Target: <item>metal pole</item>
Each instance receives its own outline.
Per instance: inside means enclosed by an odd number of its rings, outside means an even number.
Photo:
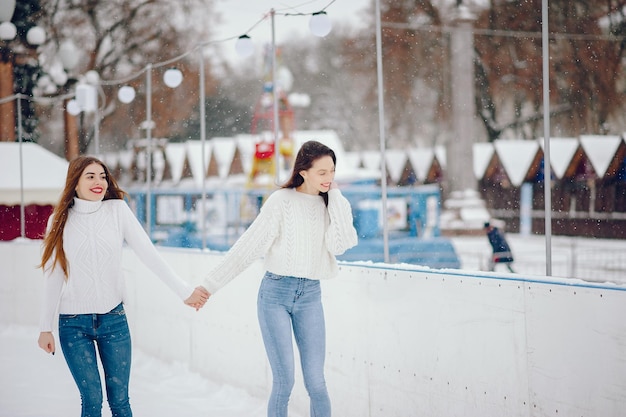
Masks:
[[[23,153],[22,149],[23,145],[22,118],[21,105],[21,95],[18,93],[17,98],[18,130],[19,146],[20,172],[20,236],[25,239],[25,201],[24,197],[23,158]]]
[[[206,136],[205,93],[204,65],[203,52],[203,47],[199,47],[199,89],[200,127],[202,171],[201,205],[200,211],[199,211],[201,219],[202,249],[206,249],[206,227],[205,223],[206,193],[206,184],[207,162],[205,159]]]
[[[546,275],[551,277],[552,273],[551,242],[551,223],[552,217],[551,210],[551,175],[550,152],[550,119],[549,80],[549,42],[548,19],[548,0],[542,0],[542,44],[543,76],[543,111],[544,133],[544,179],[545,221],[546,259]]]
[[[273,108],[273,124],[274,146],[275,182],[277,186],[280,182],[279,144],[279,132],[278,97],[278,89],[276,84],[277,76],[277,67],[276,63],[277,59],[276,52],[275,27],[275,10],[272,8],[270,12],[271,18],[271,32],[272,37],[271,48],[272,57],[271,61],[272,71],[272,86]]]
[[[451,73],[452,87],[451,91],[454,138],[447,143],[447,172],[446,176],[450,192],[461,192],[464,197],[466,190],[477,191],[477,184],[471,164],[465,162],[472,159],[475,136],[474,124],[476,112],[474,86],[475,81],[474,68],[474,36],[473,32],[474,16],[465,5],[460,5],[454,10],[450,39]]]
[[[152,164],[151,160],[152,152],[152,136],[151,132],[152,128],[151,110],[152,112],[151,103],[151,98],[152,94],[151,87],[151,79],[152,64],[148,63],[146,70],[146,129],[146,152],[147,156],[146,167],[146,228],[148,236],[151,238],[151,225],[152,221],[151,216],[151,186]]]
[[[384,101],[383,67],[382,60],[382,46],[381,21],[380,0],[376,0],[376,43],[377,65],[378,100],[379,114],[379,131],[380,145],[381,161],[380,165],[381,169],[382,213],[383,240],[384,254],[384,262],[389,263],[389,252],[387,210],[387,188],[386,161],[385,157],[386,151],[385,128]]]
[[[94,138],[95,152],[96,156],[100,157],[101,153],[100,154],[99,132],[100,118],[100,114],[99,99],[102,92],[102,88],[99,81],[97,87],[96,94],[96,107],[94,115],[95,119],[94,124]]]

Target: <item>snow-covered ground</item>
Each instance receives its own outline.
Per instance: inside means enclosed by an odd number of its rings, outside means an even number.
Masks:
[[[37,327],[0,325],[0,417],[71,417],[80,415],[80,397],[60,350],[53,356],[45,353],[37,347]],[[131,378],[131,401],[134,415],[154,417],[261,417],[266,415],[265,399],[254,398],[240,389],[208,380],[189,370],[185,363],[166,363],[146,355],[135,348]],[[111,417],[106,400],[103,406],[103,417]]]
[[[596,282],[611,282],[619,284],[626,284],[626,240],[620,240],[577,238],[561,236],[552,236],[551,240],[552,276],[556,277],[575,278]],[[507,238],[515,258],[513,266],[515,271],[520,274],[537,275],[546,275],[546,244],[544,235],[523,236],[518,234],[508,234]],[[464,270],[487,270],[487,262],[491,253],[491,249],[485,236],[454,237],[452,240]],[[499,266],[497,270],[505,271],[505,267]]]
[[[60,351],[54,356],[46,354],[37,347],[38,330],[33,326],[0,325],[0,417],[67,417],[78,416],[80,412],[80,401],[78,393]],[[131,401],[135,415],[155,417],[199,417],[203,416],[226,417],[260,417],[265,415],[265,398],[255,398],[238,388],[205,378],[189,369],[186,364],[163,362],[135,349],[131,379]],[[576,277],[591,281],[626,284],[626,241],[552,237],[553,275]],[[515,268],[519,274],[545,275],[545,241],[543,236],[523,236],[511,234],[507,236],[516,257]],[[464,268],[468,270],[484,270],[490,251],[486,236],[452,238]],[[103,408],[103,417],[111,417],[105,400]]]

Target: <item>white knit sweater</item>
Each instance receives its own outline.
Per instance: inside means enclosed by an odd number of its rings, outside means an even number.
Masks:
[[[265,255],[265,269],[278,275],[291,276],[316,280],[334,277],[337,273],[337,263],[334,255],[339,255],[357,244],[357,234],[353,224],[352,212],[348,201],[341,193],[339,189],[332,189],[328,192],[329,202],[327,208],[321,196],[303,193],[290,188],[274,191],[263,205],[258,216],[228,252],[218,266],[211,271],[204,280],[204,286],[213,294],[243,271],[255,260]]]
[[[64,250],[68,263],[68,277],[66,281],[61,266],[50,269],[54,256],[44,268],[44,290],[43,303],[40,318],[40,331],[52,331],[56,310],[61,314],[76,314],[107,313],[125,299],[125,286],[122,268],[122,252],[124,240],[131,247],[140,260],[166,284],[183,300],[192,294],[193,288],[180,278],[162,259],[133,213],[124,200],[88,201],[75,198],[73,207],[69,211],[63,235]]]

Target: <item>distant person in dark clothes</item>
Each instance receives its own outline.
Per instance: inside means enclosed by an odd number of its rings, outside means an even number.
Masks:
[[[492,248],[492,255],[489,264],[489,270],[494,272],[496,264],[504,264],[510,272],[514,272],[511,265],[514,260],[512,252],[503,232],[489,223],[489,222],[484,223],[484,228]]]

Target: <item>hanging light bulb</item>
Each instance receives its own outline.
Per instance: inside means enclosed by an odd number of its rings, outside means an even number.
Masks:
[[[16,0],[2,0],[0,3],[0,22],[10,22],[13,16],[16,6]]]
[[[85,73],[84,78],[84,79],[86,83],[92,86],[97,86],[100,82],[100,76],[97,71],[93,70],[90,70]]]
[[[175,88],[179,86],[182,82],[183,78],[183,74],[179,69],[175,68],[171,68],[164,72],[163,78],[164,82],[167,86],[171,88]]]
[[[130,86],[127,85],[122,87],[118,90],[118,98],[122,103],[127,104],[133,101],[135,97],[136,93],[134,88]]]
[[[28,30],[26,37],[28,43],[34,46],[38,46],[43,44],[46,39],[46,34],[43,28],[38,26],[34,26]]]
[[[58,55],[64,69],[68,72],[73,71],[76,67],[80,59],[80,54],[78,49],[75,44],[71,39],[67,39],[60,44],[58,52]]]
[[[17,33],[16,27],[13,23],[6,21],[1,23],[0,24],[0,40],[7,41],[14,39]]]
[[[74,116],[78,115],[81,111],[80,104],[79,106],[78,102],[74,99],[68,101],[66,108],[67,112],[71,115]]]
[[[254,51],[254,45],[250,37],[244,34],[244,35],[240,36],[237,41],[235,47],[237,53],[242,57],[247,57],[251,55]]]
[[[325,11],[320,11],[313,14],[309,22],[309,27],[313,35],[320,37],[324,37],[329,34],[332,28],[332,24]]]

